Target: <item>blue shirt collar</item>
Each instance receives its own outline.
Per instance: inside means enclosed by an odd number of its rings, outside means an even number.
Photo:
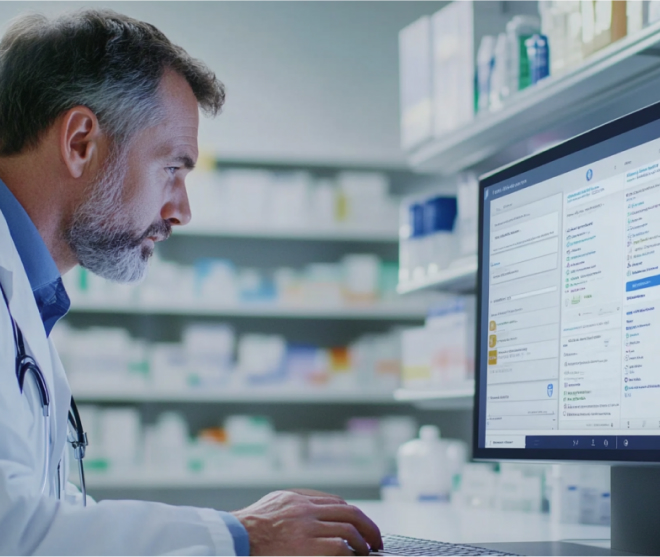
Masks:
[[[70,302],[63,286],[59,271],[49,251],[36,227],[23,207],[6,185],[0,179],[0,209],[7,223],[10,234],[20,257],[35,298],[45,328],[48,335],[57,321],[66,314],[70,306]]]

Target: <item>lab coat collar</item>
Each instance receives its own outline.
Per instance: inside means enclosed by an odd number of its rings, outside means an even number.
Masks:
[[[0,179],[0,211],[3,215],[33,291],[36,291],[55,282],[61,277],[55,262],[35,225],[24,208],[4,182]]]
[[[66,314],[70,306],[70,301],[63,286],[59,271],[44,241],[35,225],[24,208],[4,182],[0,179],[0,211],[3,215],[26,274],[31,286],[44,327],[48,336],[58,320]]]

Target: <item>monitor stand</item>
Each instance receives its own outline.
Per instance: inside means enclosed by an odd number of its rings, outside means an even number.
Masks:
[[[591,540],[564,542],[521,542],[484,544],[478,543],[472,545],[520,555],[622,555],[660,555],[660,467],[652,465],[612,466],[611,475],[611,542],[607,544],[598,544]]]
[[[619,550],[642,555],[660,555],[660,467],[651,465],[643,466],[613,466],[611,472],[612,516],[611,547]]]

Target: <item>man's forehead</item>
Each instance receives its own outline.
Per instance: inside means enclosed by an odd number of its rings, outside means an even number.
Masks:
[[[196,137],[193,138],[181,139],[171,138],[159,144],[156,150],[156,154],[161,157],[182,159],[189,158],[194,163],[196,162],[198,155],[198,150]]]
[[[199,109],[197,100],[190,86],[184,77],[171,70],[167,70],[163,76],[159,91],[161,110],[161,119],[157,124],[143,131],[143,139],[152,144],[152,150],[158,157],[171,159],[178,158],[182,160],[187,159],[194,164],[198,156],[198,143]]]

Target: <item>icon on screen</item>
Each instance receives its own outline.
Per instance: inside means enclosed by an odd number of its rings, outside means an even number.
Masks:
[[[586,175],[587,182],[588,181],[590,181],[593,177],[593,171],[592,169],[588,169]]]
[[[549,383],[547,387],[547,393],[548,397],[552,397],[554,388],[552,383]]]
[[[484,199],[488,199],[489,195],[489,190],[487,189],[486,188],[485,193]]]

